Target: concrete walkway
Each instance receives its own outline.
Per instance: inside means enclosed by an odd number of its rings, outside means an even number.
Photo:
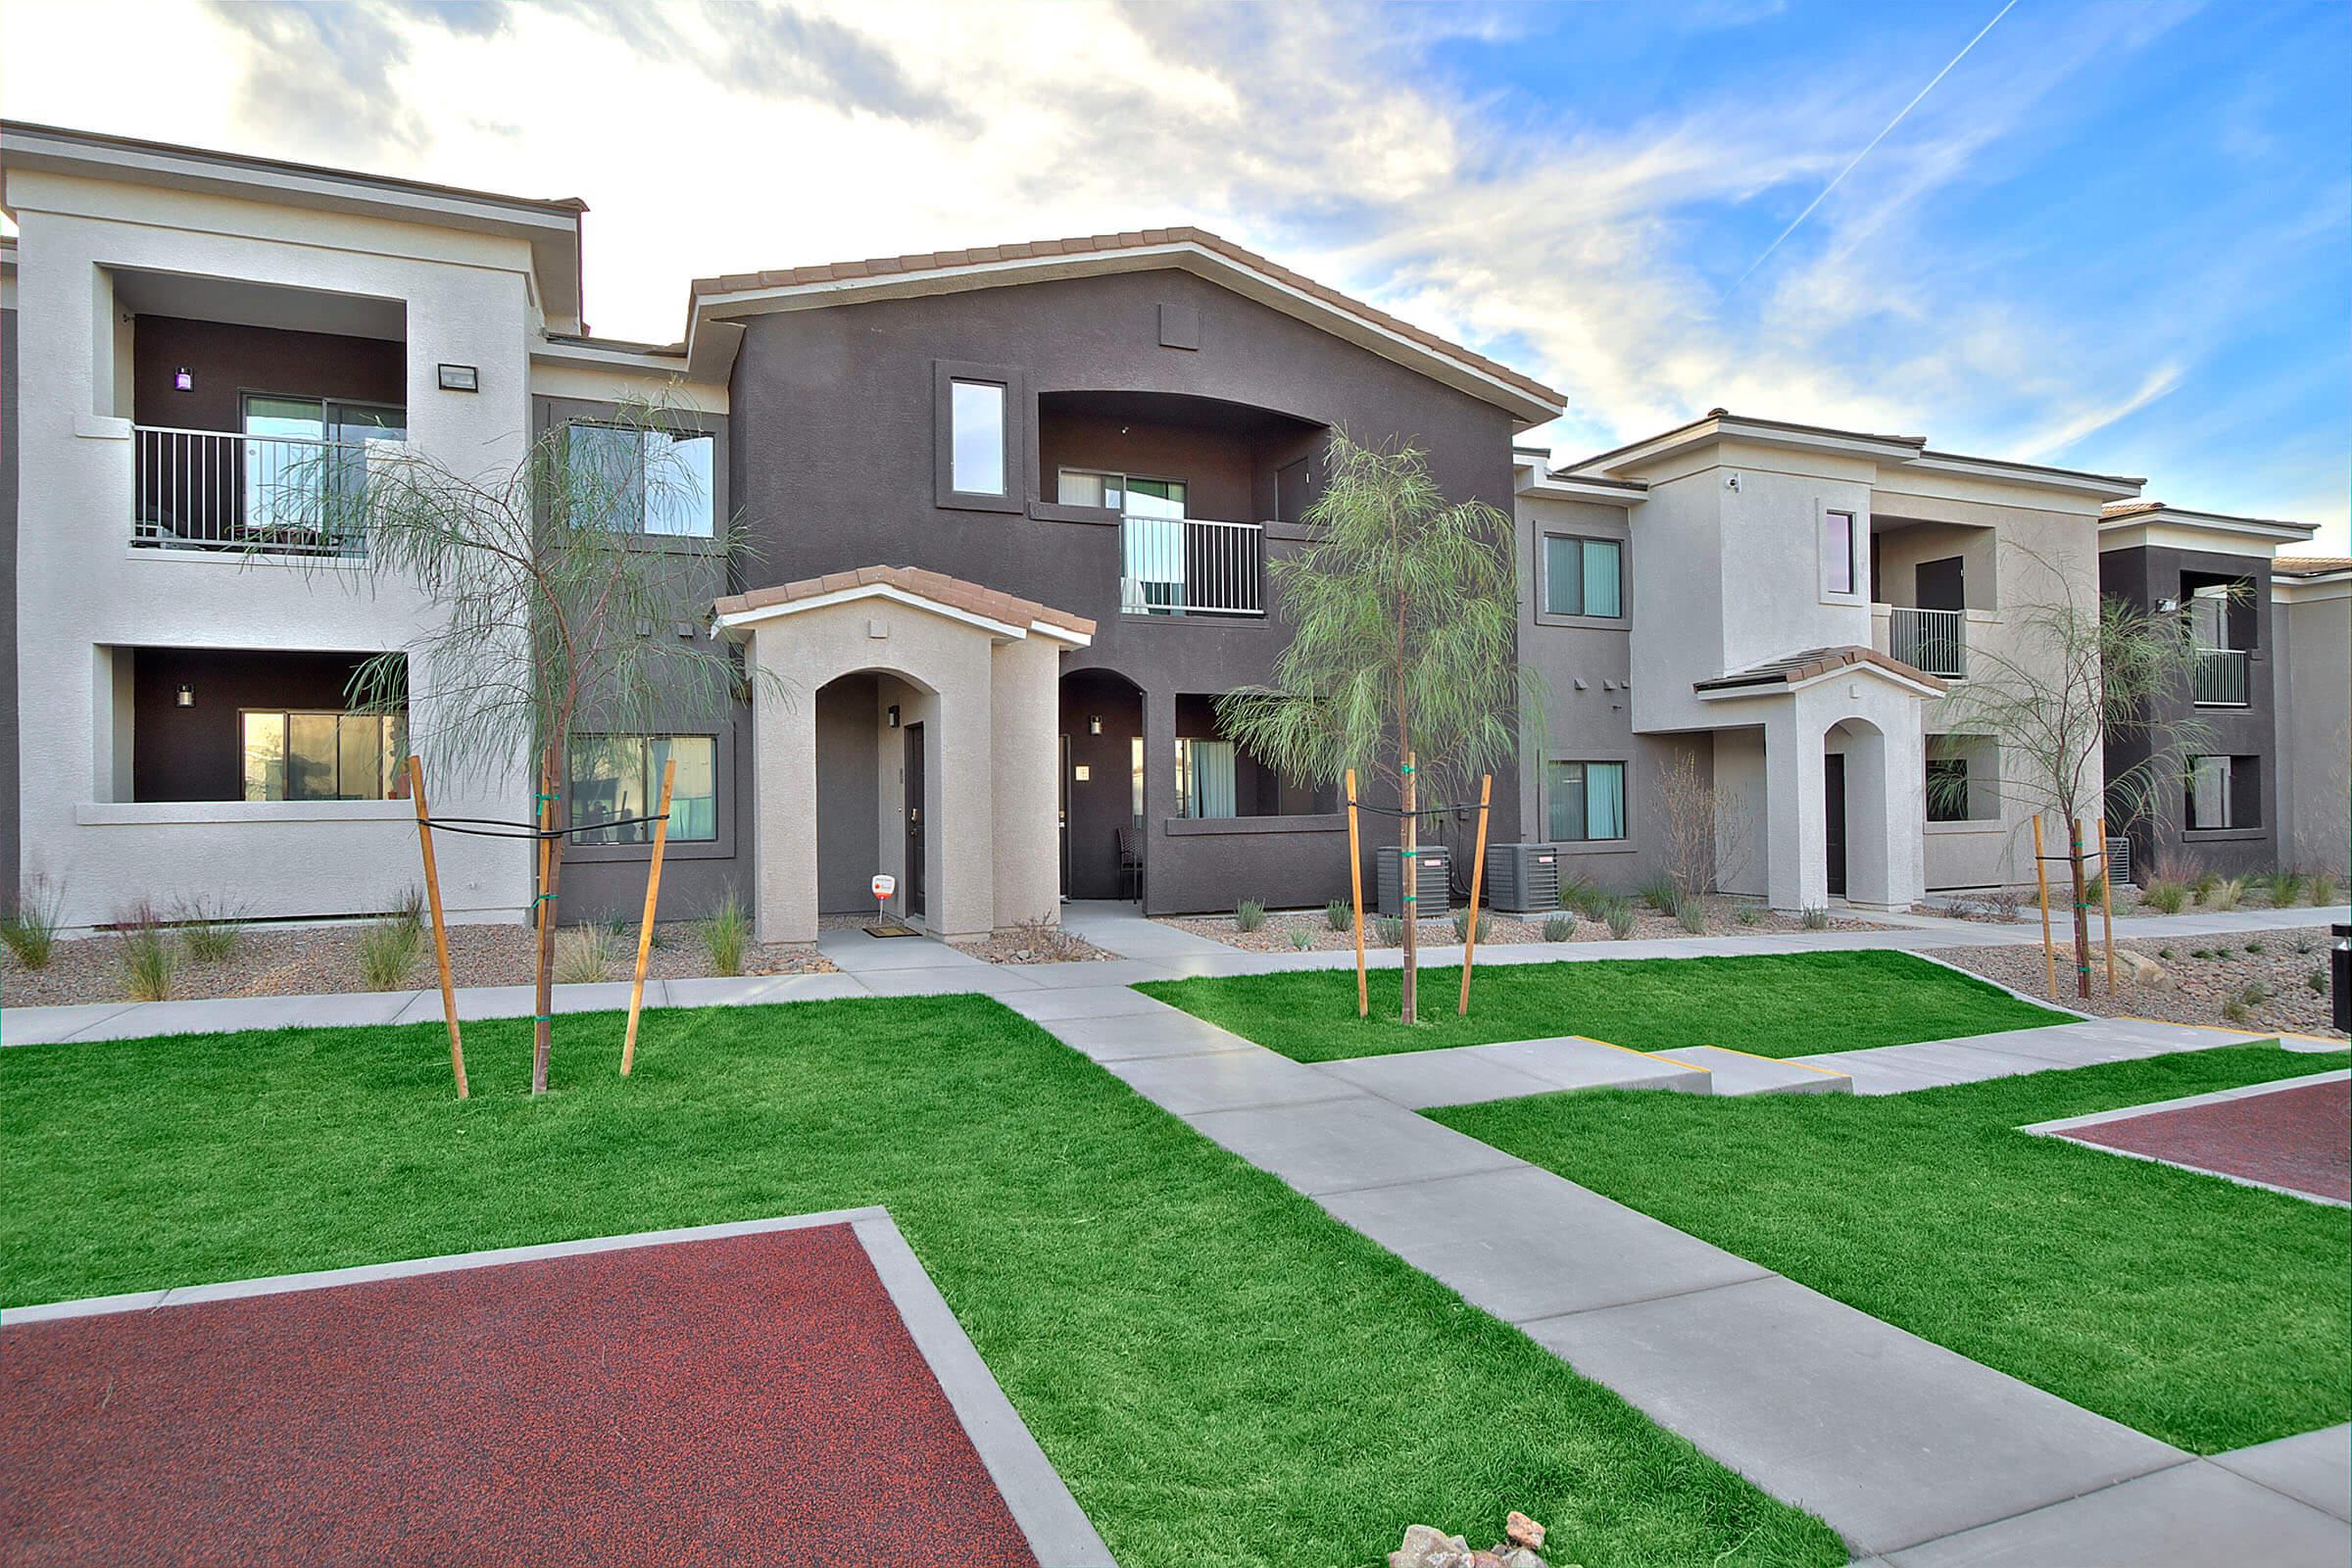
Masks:
[[[1343,1221],[1528,1335],[1772,1494],[1823,1516],[1861,1555],[1935,1568],[1967,1562],[2159,1564],[2236,1560],[2340,1568],[2352,1551],[2352,1526],[2289,1493],[2193,1456],[1902,1331],[1407,1109],[1409,1056],[1303,1065],[1129,990],[1008,994],[1003,1000],[1218,1144],[1284,1180]],[[2182,1508],[2195,1510],[2199,1539],[2230,1549],[2180,1554],[2164,1531]],[[2143,1483],[2122,1511],[2147,1516],[2127,1529],[2107,1522],[2123,1486]],[[2279,1467],[2324,1482],[2325,1464],[2296,1451]],[[1488,1073],[1528,1065],[1482,1061]]]

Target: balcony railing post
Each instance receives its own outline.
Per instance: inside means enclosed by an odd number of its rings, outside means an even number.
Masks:
[[[2196,705],[2214,707],[2248,707],[2248,656],[2245,650],[2200,648],[2196,650],[2192,698]]]

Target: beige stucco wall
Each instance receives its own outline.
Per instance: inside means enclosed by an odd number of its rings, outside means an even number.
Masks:
[[[898,600],[867,598],[807,609],[736,627],[760,681],[754,738],[755,818],[760,870],[755,913],[760,941],[810,942],[818,931],[817,842],[825,827],[817,808],[815,692],[831,680],[862,670],[878,671],[875,722],[884,735],[875,797],[881,869],[905,881],[904,726],[924,724],[925,912],[919,923],[932,935],[953,939],[979,937],[1018,919],[1058,917],[1054,748],[1059,645],[1040,635],[1015,637]],[[888,729],[887,710],[899,706],[901,729]]]
[[[2352,868],[2352,583],[2275,585],[2274,602],[2278,821],[2282,864],[2303,869],[2332,869],[2340,875]]]

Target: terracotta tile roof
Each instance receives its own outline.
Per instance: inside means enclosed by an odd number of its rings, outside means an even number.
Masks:
[[[2352,557],[2331,557],[2279,556],[2273,560],[2272,575],[2313,576],[2352,570]]]
[[[1782,684],[1793,685],[1844,667],[1869,664],[1939,692],[1946,690],[1946,682],[1873,649],[1849,645],[1809,650],[1694,683],[1694,692]]]
[[[1181,244],[1194,244],[1275,279],[1329,305],[1381,326],[1426,348],[1470,365],[1535,398],[1564,407],[1564,395],[1493,360],[1362,302],[1199,227],[1177,226],[841,262],[696,279],[690,285],[690,296],[886,277],[902,273],[1012,262],[1075,258]]]
[[[952,609],[1025,628],[1039,621],[1091,639],[1097,626],[1095,621],[976,583],[921,568],[874,565],[755,590],[717,600],[713,612],[725,616],[873,585],[884,585]]]
[[[2137,499],[2107,503],[2101,508],[2102,519],[2112,519],[2141,514],[2165,510],[2167,504],[2161,500],[2149,499]]]

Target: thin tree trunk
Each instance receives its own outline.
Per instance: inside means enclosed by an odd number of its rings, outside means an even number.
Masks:
[[[2084,853],[2081,819],[2069,817],[2070,839],[2069,858],[2074,908],[2075,947],[2079,996],[2086,1000],[2091,994],[2089,978],[2089,934],[2083,869]]]
[[[555,836],[541,842],[539,898],[533,909],[538,923],[535,965],[534,1048],[530,1094],[537,1096],[546,1092],[552,1028],[552,964],[563,839]],[[554,825],[559,802],[550,799],[556,792],[556,781],[561,775],[556,748],[551,743],[544,752],[540,772],[541,796],[535,815],[543,831]]]
[[[1408,1025],[1417,1021],[1418,871],[1417,786],[1413,754],[1405,751],[1401,769],[1400,878],[1404,921],[1400,1017]]]

